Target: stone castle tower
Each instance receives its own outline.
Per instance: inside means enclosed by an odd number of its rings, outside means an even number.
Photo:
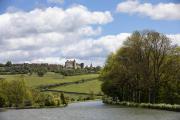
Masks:
[[[71,69],[75,69],[79,68],[83,69],[84,67],[84,63],[79,63],[81,64],[77,63],[76,64],[76,60],[72,60],[71,62],[71,60],[67,60],[65,63],[65,68]]]

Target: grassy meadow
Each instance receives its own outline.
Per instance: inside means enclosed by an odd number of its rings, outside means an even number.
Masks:
[[[97,80],[90,81],[83,83],[79,84],[67,85],[69,86],[55,87],[51,89],[56,90],[68,91],[69,93],[69,91],[72,92],[70,91],[77,92],[81,92],[88,93],[92,92],[96,94],[100,93],[101,91],[101,80],[100,82],[97,78]]]
[[[83,75],[69,76],[64,76],[58,73],[49,72],[42,77],[37,76],[36,74],[28,75],[19,75],[21,74],[13,75],[0,75],[0,78],[3,78],[9,81],[20,79],[24,79],[25,82],[27,86],[35,88],[36,87],[41,85],[45,85],[59,83],[67,82],[71,82],[83,79],[95,78],[98,77],[98,74],[87,74]]]
[[[30,75],[26,74],[22,75],[21,74],[11,75],[0,75],[0,79],[2,79],[2,78],[8,81],[19,80],[24,79],[25,82],[27,86],[33,88],[37,88],[38,86],[45,85],[54,84],[58,83],[71,82],[80,80],[84,79],[97,78],[98,76],[98,74],[88,74],[72,76],[64,76],[58,73],[48,72],[48,73],[43,76],[44,77],[39,77],[38,75],[34,74]],[[97,94],[101,93],[101,84],[102,82],[97,79],[95,80],[89,81],[82,83],[75,84],[64,86],[62,86],[51,88],[53,90],[60,90],[70,92],[74,92],[89,93],[94,92],[92,93]],[[64,93],[66,94],[64,95],[70,99],[82,99],[88,97],[88,95],[84,95],[68,94]],[[101,97],[97,97],[95,98],[99,98]]]

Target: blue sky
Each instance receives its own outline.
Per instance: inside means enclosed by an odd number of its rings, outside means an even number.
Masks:
[[[9,53],[5,55],[3,54],[3,50],[0,50],[0,62],[4,62],[7,60],[11,60],[15,62],[44,62],[61,63],[66,59],[76,59],[84,62],[88,64],[93,61],[96,65],[102,65],[107,55],[115,50],[119,47],[114,45],[118,44],[120,46],[126,37],[136,30],[141,30],[148,29],[157,31],[167,35],[170,35],[177,44],[179,44],[180,32],[180,4],[179,0],[136,0],[132,1],[120,0],[107,0],[109,1],[101,0],[0,0],[0,20],[0,27],[5,27],[5,24],[12,25],[10,31],[8,28],[6,32],[10,32],[12,34],[6,34],[2,31],[0,31],[0,34],[5,35],[0,42],[5,43],[0,48],[4,48]],[[51,29],[48,33],[40,32],[36,32],[44,28],[35,28],[39,25],[42,25],[41,21],[46,22],[48,14],[52,14],[55,15],[56,11],[62,12],[60,11],[63,10],[63,14],[69,14],[67,11],[72,9],[77,10],[77,8],[88,14],[90,13],[99,12],[96,18],[95,14],[93,18],[91,18],[91,14],[88,18],[87,16],[83,19],[92,19],[92,21],[82,24],[77,22],[76,24],[81,27],[73,26],[69,27],[76,30],[85,31],[85,33],[77,33],[81,35],[77,36],[74,32],[70,37],[69,32],[73,29],[71,29],[65,37],[69,38],[67,41],[69,40],[69,44],[60,41],[66,40],[64,38],[61,40],[63,34],[67,34],[62,32],[65,27],[60,24],[65,24],[61,20],[61,14],[57,14],[53,19],[60,16],[57,20],[57,28]],[[53,43],[54,41],[58,42],[51,45],[44,45],[36,47],[32,44],[30,44],[33,40],[30,39],[35,38],[37,43],[43,38],[47,39],[48,42]],[[41,52],[45,49],[51,50],[50,54],[44,54],[38,57],[34,52],[34,47]],[[78,54],[75,46],[80,46],[81,44],[85,45],[88,44],[89,48],[81,48],[84,52]],[[56,46],[52,46],[55,44],[61,44],[63,49],[70,52],[62,52],[58,53],[59,48],[55,50]],[[16,23],[22,19],[29,25],[37,24],[32,28],[20,23]],[[77,11],[75,12],[71,11],[70,18],[73,19],[75,14],[82,14]],[[55,33],[59,38],[54,38],[51,39],[46,36],[48,36]],[[67,16],[67,25],[72,23]],[[17,56],[13,56],[11,51],[16,51]],[[71,42],[69,39],[73,39],[77,39],[75,43]],[[17,46],[18,41],[22,41],[22,45]],[[40,13],[36,11],[37,9],[42,10]],[[23,57],[18,57],[22,54],[26,55]],[[48,27],[54,26],[53,22]],[[102,42],[103,46],[99,46],[100,42]],[[27,33],[25,38],[23,32]],[[43,14],[43,17],[39,17],[39,15]],[[94,19],[99,17],[99,20],[94,20]],[[32,19],[32,23],[28,20],[28,19]],[[6,49],[10,45],[11,49]],[[91,54],[91,49],[95,50]],[[65,48],[67,45],[70,47],[66,49]],[[28,16],[33,16],[33,18],[29,17]],[[55,13],[49,13],[50,11]],[[38,18],[35,21],[34,18]],[[35,13],[32,15],[31,12]],[[12,19],[7,19],[9,17]],[[40,19],[39,23],[37,21]],[[8,45],[5,47],[3,46]],[[60,39],[59,37],[61,35]]]
[[[116,34],[120,32],[132,32],[135,30],[150,29],[155,30],[161,32],[165,34],[175,34],[179,33],[180,24],[180,20],[152,20],[145,16],[131,15],[123,13],[120,14],[116,12],[116,8],[117,4],[124,1],[125,0],[109,0],[108,2],[103,0],[66,0],[62,3],[51,3],[46,0],[0,0],[0,13],[2,13],[6,12],[9,7],[13,7],[27,11],[33,10],[34,9],[38,7],[52,7],[56,6],[58,7],[67,8],[75,4],[85,5],[88,9],[98,11],[105,11],[107,10],[112,12],[114,18],[113,22],[108,24],[105,26],[103,26],[103,34]],[[149,1],[148,2],[153,4],[164,3],[168,3],[172,2],[177,4],[180,3],[178,0],[148,0]],[[142,0],[141,3],[145,2],[146,0]]]

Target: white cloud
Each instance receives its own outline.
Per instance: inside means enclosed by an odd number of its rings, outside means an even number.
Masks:
[[[180,34],[168,34],[167,37],[169,37],[171,40],[173,45],[174,44],[180,45]]]
[[[6,62],[7,60],[11,60],[14,62],[37,62],[54,63],[58,63],[63,64],[66,59],[75,59],[79,62],[85,62],[86,64],[103,65],[104,62],[107,56],[110,52],[113,52],[119,48],[127,37],[131,34],[129,33],[122,33],[115,35],[109,35],[98,37],[98,35],[101,35],[102,28],[101,27],[102,24],[106,24],[112,21],[113,19],[110,12],[106,11],[102,12],[96,11],[89,11],[86,7],[82,6],[74,6],[66,9],[62,9],[57,7],[43,9],[37,9],[27,12],[20,11],[14,12],[8,12],[0,15],[0,62]],[[176,35],[169,35],[169,37],[174,39],[173,42],[180,44],[180,42],[175,41],[179,40],[179,34]]]
[[[109,35],[101,37],[97,39],[83,39],[78,42],[75,44],[71,44],[62,48],[65,50],[62,53],[63,55],[71,58],[72,57],[86,58],[93,57],[99,58],[100,57],[105,57],[111,52],[113,52],[117,50],[122,44],[125,40],[130,34],[128,33],[121,33],[117,35]]]
[[[150,3],[141,3],[137,0],[131,0],[123,2],[122,2],[117,5],[117,11],[120,12],[132,14],[134,14],[136,13],[140,15],[147,16],[155,20],[180,20],[180,13],[179,15],[180,8],[180,4],[170,3],[160,3],[155,5]]]
[[[64,64],[65,60],[64,58],[62,59],[61,59],[58,57],[45,57],[47,58],[42,58],[34,59],[30,61],[25,61],[28,63],[47,63],[60,64]]]
[[[61,4],[64,3],[64,0],[47,0],[48,3],[56,3],[57,5],[57,3]]]
[[[93,12],[89,11],[86,7],[82,6],[78,5],[80,6],[75,6],[65,10],[55,7],[52,8],[50,7],[44,10],[40,9],[36,9],[29,12],[24,12],[8,13],[0,15],[0,35],[4,37],[4,38],[11,37],[20,37],[32,34],[32,35],[40,33],[60,32],[62,33],[66,32],[67,33],[71,33],[85,27],[89,30],[91,29],[91,31],[94,29],[87,25],[97,25],[106,24],[112,21],[113,19],[109,11],[103,12]]]
[[[30,62],[40,62],[57,63],[64,64],[64,61],[67,59],[75,59],[79,62],[83,62],[89,65],[92,63],[95,65],[103,65],[108,54],[112,53],[110,52],[115,52],[118,48],[122,46],[127,37],[131,35],[130,33],[119,33],[121,34],[113,35],[109,35],[101,37],[97,39],[83,39],[79,40],[76,44],[70,44],[62,46],[62,48],[58,50],[63,52],[60,53],[62,58],[58,57],[51,57],[36,59]],[[180,34],[170,34],[166,36],[169,37],[173,44],[177,44],[180,45]]]
[[[11,60],[15,62],[26,61],[41,61],[53,63],[57,63],[59,57],[64,58],[64,57],[71,58],[78,58],[78,54],[82,58],[86,50],[85,48],[87,44],[84,44],[84,46],[80,46],[75,50],[71,53],[71,49],[72,49],[88,39],[96,36],[101,34],[101,25],[106,24],[114,20],[113,19],[110,12],[108,11],[101,12],[97,11],[91,11],[85,7],[80,5],[76,5],[66,9],[55,7],[51,7],[44,9],[35,9],[31,11],[27,12],[23,11],[8,12],[0,15],[0,62],[4,62],[8,60]],[[84,48],[83,51],[77,50],[80,48]],[[64,51],[67,49],[67,52]]]

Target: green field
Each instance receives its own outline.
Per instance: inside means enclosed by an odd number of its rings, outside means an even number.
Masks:
[[[98,77],[98,74],[88,74],[84,75],[70,76],[62,76],[61,74],[49,72],[49,73],[46,74],[42,77],[38,77],[38,76],[34,74],[30,76],[31,75],[0,75],[0,78],[5,78],[7,80],[11,80],[24,79],[25,82],[27,86],[32,87],[36,87],[41,85],[45,85],[59,83],[67,82],[71,82],[83,79],[95,78]]]
[[[98,74],[88,74],[84,75],[68,76],[64,76],[60,74],[51,72],[50,72],[41,77],[40,77],[35,74],[31,75],[0,75],[0,78],[4,78],[4,79],[9,81],[21,79],[25,79],[24,80],[27,86],[34,88],[35,88],[42,85],[46,85],[59,83],[70,82],[76,81],[84,79],[96,78],[98,77]],[[97,79],[95,80],[86,82],[77,84],[74,84],[66,86],[56,87],[50,89],[55,90],[59,90],[71,92],[76,92],[89,93],[93,91],[96,95],[97,94],[101,93],[101,81],[100,81]],[[69,94],[65,94],[67,97],[72,98],[78,99],[79,98],[83,98],[87,97],[87,95],[83,95]],[[98,98],[97,96],[96,98]]]
[[[72,92],[70,91],[77,92],[81,92],[86,93],[95,92],[93,93],[97,94],[101,92],[101,84],[102,82],[97,79],[97,80],[90,81],[80,84],[75,84],[66,86],[56,87],[51,89],[54,90],[58,90],[67,91],[70,92],[68,91]]]

